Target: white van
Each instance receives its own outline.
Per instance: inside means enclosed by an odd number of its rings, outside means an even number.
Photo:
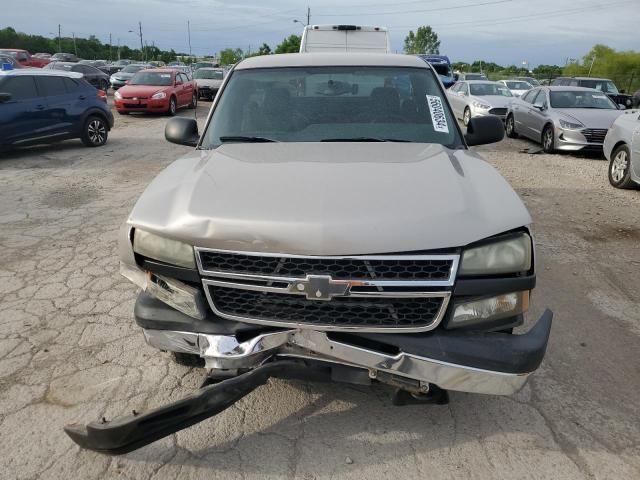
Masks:
[[[304,28],[300,48],[300,53],[346,52],[371,53],[391,53],[388,29],[384,27],[348,25],[309,25]]]

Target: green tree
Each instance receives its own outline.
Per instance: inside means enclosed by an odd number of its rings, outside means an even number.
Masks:
[[[405,39],[404,44],[404,52],[407,54],[439,54],[439,50],[440,42],[437,35],[430,26],[420,26],[415,33],[411,30]]]
[[[596,44],[583,58],[582,60],[568,64],[563,70],[562,74],[569,76],[585,76],[590,74],[593,77],[602,77],[612,79],[620,89],[625,89],[626,91],[633,92],[640,88],[640,52],[634,51],[617,51],[605,45],[600,44]]]
[[[221,65],[231,65],[236,63],[240,61],[244,56],[243,50],[239,48],[234,49],[230,48],[225,49],[220,51],[219,56]]]
[[[275,52],[276,54],[287,53],[295,53],[299,52],[301,40],[301,37],[297,35],[290,35],[289,37],[284,39],[276,48]]]
[[[258,50],[258,55],[268,55],[272,53],[271,49],[269,45],[265,43],[263,43]]]

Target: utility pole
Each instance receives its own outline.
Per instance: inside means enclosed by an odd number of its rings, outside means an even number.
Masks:
[[[310,25],[310,7],[308,7],[307,10],[307,25]]]
[[[112,35],[110,32],[109,37],[109,61],[112,61]]]
[[[596,55],[594,55],[592,59],[588,74],[588,77],[590,77],[591,73],[596,57]]]
[[[62,52],[61,45],[61,26],[59,23],[58,28],[58,42],[59,52]]]
[[[74,52],[77,58],[77,48],[76,44],[75,33],[73,32],[72,34],[73,38],[74,50]]]
[[[188,30],[188,37],[189,53],[190,59],[191,61],[192,53],[191,43],[190,26],[190,21],[187,22]]]
[[[139,33],[140,37],[141,53],[142,60],[144,61],[144,50],[143,41],[142,26],[140,20],[139,22]]]
[[[118,60],[120,60],[121,59],[120,54],[120,39],[118,36],[117,43],[117,50]]]

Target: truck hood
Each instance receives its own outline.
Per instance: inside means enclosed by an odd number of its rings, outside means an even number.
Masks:
[[[450,150],[440,145],[407,143],[275,143],[271,144],[226,144],[214,150],[197,150],[170,165],[153,180],[136,204],[128,220],[129,225],[198,246],[231,250],[316,255],[335,255],[403,252],[457,247],[531,223],[531,218],[518,196],[496,170],[477,155],[466,150]]]

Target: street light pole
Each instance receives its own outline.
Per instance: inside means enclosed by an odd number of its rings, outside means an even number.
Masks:
[[[62,52],[61,45],[61,26],[59,23],[58,28],[58,42],[59,52]]]
[[[591,73],[596,57],[596,55],[594,55],[591,62],[590,68],[588,73],[588,77],[590,77]]]
[[[190,59],[191,61],[192,53],[191,43],[190,26],[190,21],[187,22],[188,30],[188,37],[189,53]]]

